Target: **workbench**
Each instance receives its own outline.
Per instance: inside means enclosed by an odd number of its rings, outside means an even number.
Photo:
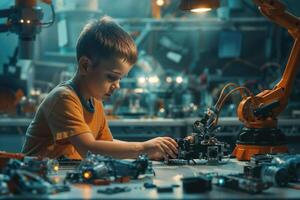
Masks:
[[[113,183],[107,186],[97,186],[86,184],[73,184],[70,191],[47,196],[39,196],[39,198],[62,199],[161,199],[219,199],[300,199],[300,190],[286,188],[272,187],[259,194],[250,194],[243,192],[220,187],[213,185],[212,190],[204,193],[194,194],[187,194],[183,192],[181,180],[182,177],[189,177],[196,176],[200,173],[216,172],[219,174],[226,174],[242,172],[243,170],[243,166],[247,163],[234,160],[236,159],[231,159],[225,164],[215,166],[203,165],[167,165],[162,162],[153,162],[153,167],[155,171],[156,175],[143,177],[137,180],[132,180],[128,183]],[[173,192],[158,193],[156,188],[147,189],[143,186],[145,182],[151,182],[159,186],[169,186],[173,184],[178,186],[173,188]],[[110,194],[108,195],[96,192],[98,189],[102,189],[115,187],[117,186],[130,188],[130,191],[116,194]],[[63,168],[56,177],[62,178],[68,170]],[[15,196],[11,198],[21,198],[32,199],[37,196]]]

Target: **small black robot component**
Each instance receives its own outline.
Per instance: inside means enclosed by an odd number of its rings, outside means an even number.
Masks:
[[[230,188],[230,189],[243,191],[249,193],[261,193],[262,191],[267,189],[271,187],[271,184],[262,182],[261,180],[252,178],[248,178],[243,175],[245,174],[233,174],[231,175],[220,175],[215,177],[216,181],[216,185],[221,187]]]
[[[177,160],[184,160],[189,163],[191,160],[194,161],[194,159],[203,159],[207,160],[207,164],[219,164],[222,160],[228,149],[229,145],[225,143],[218,140],[215,135],[219,131],[219,127],[215,124],[217,124],[217,116],[216,112],[212,109],[208,109],[203,118],[194,122],[192,135],[186,138],[175,139],[178,145],[178,153]],[[169,159],[168,163],[172,163],[174,161],[171,159]]]

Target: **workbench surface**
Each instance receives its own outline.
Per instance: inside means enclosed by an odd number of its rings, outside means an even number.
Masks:
[[[115,199],[156,199],[160,198],[167,199],[185,199],[189,198],[198,199],[205,199],[209,198],[216,199],[272,199],[276,198],[279,199],[300,199],[300,190],[285,188],[272,187],[259,194],[250,194],[225,188],[223,188],[213,185],[212,190],[204,193],[196,194],[187,194],[182,191],[181,177],[189,177],[198,175],[199,173],[216,172],[219,174],[223,174],[238,173],[243,171],[243,166],[246,162],[239,162],[234,159],[229,159],[225,164],[214,166],[199,164],[201,165],[167,165],[161,162],[153,162],[153,167],[155,171],[156,175],[152,176],[143,177],[137,180],[132,180],[128,183],[113,183],[107,186],[97,186],[85,184],[75,184],[71,186],[71,191],[45,196],[26,196],[31,199],[35,198],[66,199],[91,199],[95,198],[100,199],[104,199],[108,198]],[[172,192],[162,193],[158,193],[156,188],[148,189],[144,188],[144,182],[151,182],[159,186],[179,185],[179,187],[174,187]],[[131,191],[108,195],[96,192],[98,189],[102,189],[115,187],[118,186],[131,188]],[[56,177],[64,177],[64,176],[68,170],[63,168]],[[13,196],[13,198],[24,198],[24,196]],[[3,196],[1,198],[8,198]]]

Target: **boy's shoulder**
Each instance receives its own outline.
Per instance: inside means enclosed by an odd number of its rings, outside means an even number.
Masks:
[[[71,88],[66,82],[63,82],[58,85],[53,89],[52,90],[48,95],[47,97],[54,100],[54,99],[58,98],[58,99],[66,97],[76,98],[77,96],[73,90]]]
[[[56,104],[65,100],[71,100],[71,101],[79,104],[80,102],[79,98],[77,96],[73,90],[65,83],[61,83],[51,90],[47,95],[41,105],[42,108],[47,108],[47,110],[51,110],[55,104]]]

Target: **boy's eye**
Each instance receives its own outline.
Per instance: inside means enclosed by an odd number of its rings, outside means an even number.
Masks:
[[[122,79],[117,76],[112,75],[108,74],[110,75],[107,75],[107,78],[110,79],[108,80],[113,82],[119,80],[120,80]]]

